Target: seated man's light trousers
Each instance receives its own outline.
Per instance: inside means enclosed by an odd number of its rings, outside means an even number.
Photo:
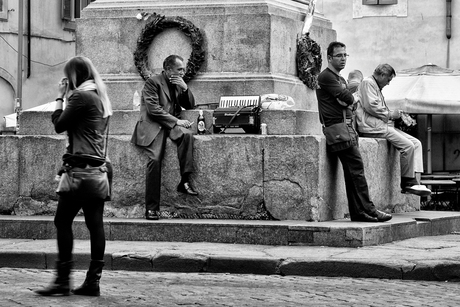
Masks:
[[[416,138],[396,128],[392,127],[388,127],[387,132],[385,133],[372,134],[368,133],[363,134],[364,137],[384,138],[388,140],[391,144],[397,148],[400,154],[401,177],[415,178],[415,173],[423,173],[423,150],[421,142]]]

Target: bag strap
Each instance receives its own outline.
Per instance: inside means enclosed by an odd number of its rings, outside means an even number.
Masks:
[[[106,132],[105,141],[104,158],[105,159],[107,155],[108,141],[109,132],[110,116],[107,119],[107,123]]]

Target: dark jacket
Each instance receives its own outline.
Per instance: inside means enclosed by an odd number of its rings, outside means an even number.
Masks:
[[[340,104],[337,99],[348,105],[352,105],[354,102],[354,98],[351,92],[347,88],[346,80],[342,77],[336,74],[327,67],[318,77],[318,88],[316,91],[319,112],[321,116],[320,118],[321,122],[327,126],[338,123],[343,122],[343,110],[346,110],[346,118],[351,119],[352,117],[352,111],[347,107]]]
[[[57,110],[52,113],[52,121],[57,133],[67,132],[69,141],[67,149],[67,153],[74,154],[84,154],[95,155],[100,157],[104,157],[104,143],[105,131],[108,122],[108,118],[103,118],[103,108],[101,100],[95,91],[75,91],[69,98],[65,110]]]
[[[177,106],[175,110],[171,110],[173,104],[168,86],[168,82],[163,73],[151,77],[147,80],[142,91],[142,95],[140,109],[140,117],[135,127],[131,142],[140,146],[149,146],[156,137],[161,129],[172,129],[176,124],[181,111],[181,107],[192,110],[195,106],[195,101],[192,93],[189,89],[183,93],[176,87]]]

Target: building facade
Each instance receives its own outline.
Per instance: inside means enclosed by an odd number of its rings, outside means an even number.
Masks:
[[[94,0],[42,0],[38,1],[24,0],[0,0],[0,132],[5,133],[15,128],[5,128],[4,115],[14,113],[19,99],[22,110],[55,100],[57,88],[57,83],[61,77],[64,64],[69,58],[75,55],[75,19],[79,17],[81,10]],[[22,33],[22,46],[21,48],[19,38]],[[22,48],[22,57],[17,53]],[[21,73],[17,72],[21,66]],[[22,11],[22,18],[19,17]]]
[[[324,16],[332,22],[334,28],[337,32],[337,39],[347,45],[347,51],[350,55],[346,67],[342,73],[346,74],[353,69],[360,69],[365,76],[370,75],[379,63],[390,63],[397,71],[421,66],[430,63],[453,69],[460,69],[460,57],[456,56],[454,50],[460,49],[460,15],[455,13],[460,12],[460,7],[452,2],[452,11],[450,40],[447,36],[447,4],[451,0],[398,0],[393,4],[386,4],[381,0],[379,5],[366,3],[375,3],[379,1],[361,0],[317,0],[316,7]]]

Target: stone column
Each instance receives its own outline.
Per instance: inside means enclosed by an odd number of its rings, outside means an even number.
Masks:
[[[138,0],[127,1],[121,0],[97,0],[83,10],[82,17],[77,22],[77,54],[91,58],[107,82],[110,96],[116,109],[132,109],[132,102],[134,93],[141,90],[143,82],[134,64],[133,56],[138,38],[147,21],[136,18],[139,13],[148,14],[157,13],[168,17],[179,16],[190,21],[203,32],[206,58],[197,75],[189,84],[199,104],[218,103],[220,97],[228,95],[259,95],[271,93],[290,95],[296,102],[295,109],[317,110],[316,97],[314,91],[305,86],[297,76],[296,65],[296,40],[302,30],[305,14],[310,0],[153,0],[148,1]],[[190,41],[180,30],[168,29],[156,36],[149,51],[149,62],[153,71],[160,72],[163,58],[172,53],[177,53],[187,59],[191,53]],[[335,39],[335,33],[329,21],[318,15],[314,20],[310,36],[324,48],[328,43]]]

